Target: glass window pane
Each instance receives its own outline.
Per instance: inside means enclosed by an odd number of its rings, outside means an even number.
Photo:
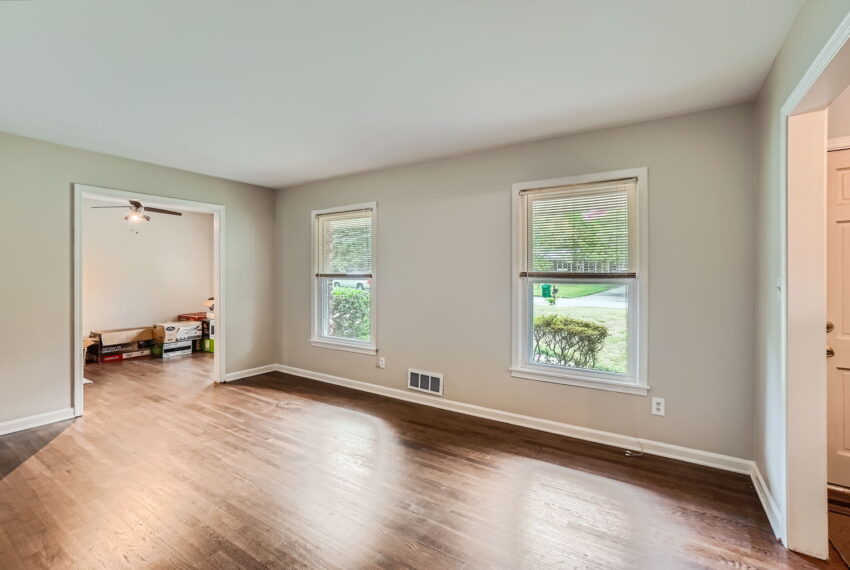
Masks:
[[[371,279],[355,279],[321,278],[319,281],[321,309],[321,323],[323,336],[340,338],[369,343],[371,339]]]
[[[574,368],[625,374],[630,373],[629,352],[629,284],[602,282],[588,283],[541,283],[529,282],[532,305],[530,313],[532,321],[529,357],[531,363],[566,368]]]

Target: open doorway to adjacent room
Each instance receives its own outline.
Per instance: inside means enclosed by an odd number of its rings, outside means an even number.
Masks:
[[[82,415],[86,384],[102,382],[121,382],[126,384],[127,394],[139,395],[163,389],[166,381],[172,390],[190,386],[196,387],[223,380],[223,264],[222,235],[224,206],[75,184],[74,267],[74,345],[75,349],[74,400],[75,415]]]
[[[826,210],[826,259],[827,321],[825,327],[827,337],[826,362],[827,408],[827,438],[828,524],[830,541],[846,564],[850,564],[850,278],[850,193],[850,87],[827,107]]]
[[[824,559],[832,546],[846,563],[850,562],[850,430],[846,426],[850,425],[850,149],[850,44],[850,21],[845,20],[784,104],[778,118],[783,148],[787,149],[780,160],[780,190],[787,193],[784,201],[784,276],[776,285],[783,311],[786,444],[785,474],[787,491],[785,517],[778,530],[788,548]]]

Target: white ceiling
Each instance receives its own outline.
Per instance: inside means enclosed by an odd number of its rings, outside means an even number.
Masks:
[[[0,131],[248,182],[275,187],[567,133],[708,108],[753,98],[803,0],[292,0],[0,0]]]

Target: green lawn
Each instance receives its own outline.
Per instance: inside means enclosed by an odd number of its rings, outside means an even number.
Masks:
[[[605,325],[609,331],[609,336],[605,341],[597,360],[596,369],[611,372],[628,373],[628,315],[625,309],[587,307],[563,307],[534,304],[534,316],[546,314],[557,314],[595,322]],[[602,287],[606,290],[612,288],[608,286],[580,285],[580,287]]]
[[[568,284],[560,284],[555,286],[558,290],[556,298],[574,298],[586,296],[606,291],[614,288],[620,285],[579,284],[572,283]],[[533,295],[536,297],[542,297],[541,284],[536,282],[533,286]]]

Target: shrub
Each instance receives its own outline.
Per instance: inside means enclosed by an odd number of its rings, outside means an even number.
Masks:
[[[534,319],[533,335],[534,351],[537,360],[546,363],[583,368],[591,368],[595,366],[597,358],[605,340],[609,335],[608,329],[604,325],[589,321],[558,315],[540,315]]]
[[[337,287],[332,290],[329,306],[330,335],[334,336],[365,341],[370,339],[370,295],[368,291],[353,288]]]

